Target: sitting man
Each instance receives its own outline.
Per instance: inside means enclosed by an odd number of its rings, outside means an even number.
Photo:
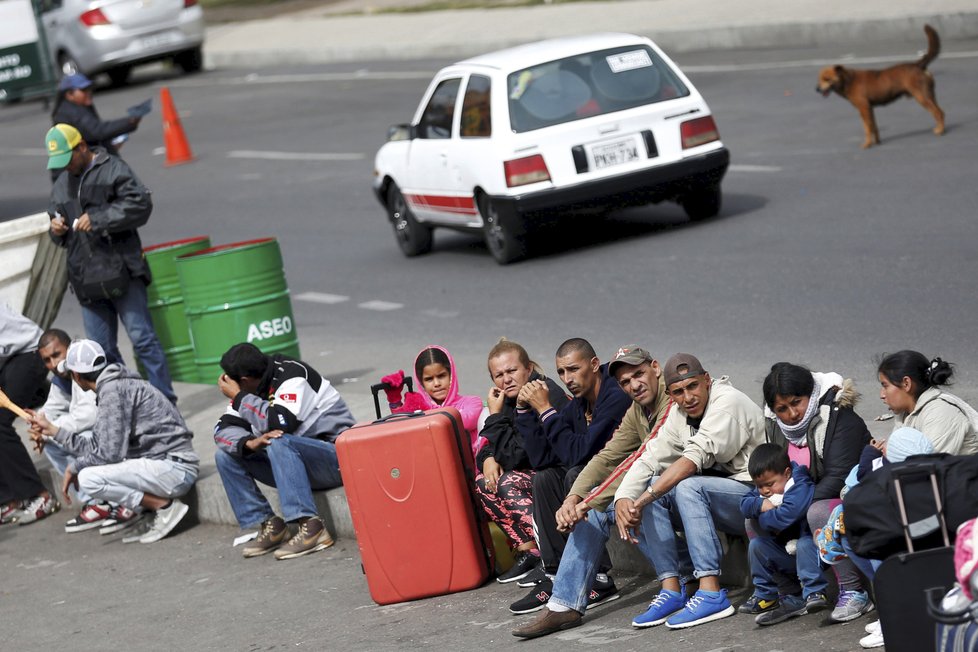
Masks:
[[[342,484],[334,442],[341,433],[355,423],[351,412],[335,388],[308,364],[278,354],[267,356],[251,343],[233,345],[223,356],[220,363],[224,372],[218,380],[219,388],[232,402],[215,427],[216,464],[239,525],[243,528],[260,525],[260,535],[243,549],[244,557],[255,557],[274,551],[275,559],[290,559],[327,548],[334,542],[316,508],[312,491],[333,488]],[[257,487],[256,480],[278,489],[284,517],[275,515],[268,501]],[[297,532],[286,542],[289,531],[287,522],[297,524]]]
[[[533,514],[543,565],[542,577],[526,596],[511,605],[511,613],[529,613],[545,608],[553,589],[552,581],[564,550],[566,535],[559,531],[555,515],[580,473],[595,454],[603,448],[617,429],[631,402],[614,379],[608,375],[607,365],[602,365],[589,342],[580,338],[572,338],[561,344],[556,353],[557,374],[574,397],[559,413],[551,404],[547,385],[540,380],[528,382],[519,393],[518,402],[530,408],[517,408],[517,426],[524,435],[524,447],[534,468],[540,469],[533,478]],[[602,576],[594,584],[596,594],[590,602],[591,606],[619,597],[613,581],[604,574],[612,566],[606,552],[601,562]]]
[[[663,369],[665,387],[676,408],[670,411],[659,431],[629,468],[615,495],[613,519],[623,540],[636,544],[653,565],[663,588],[646,611],[631,622],[636,627],[649,627],[665,623],[671,628],[688,627],[731,615],[735,612],[718,580],[722,551],[716,528],[735,534],[745,535],[744,520],[740,512],[740,500],[753,488],[747,466],[750,453],[764,441],[763,412],[746,395],[732,387],[725,377],[713,381],[693,355],[679,353],[669,358]],[[547,611],[536,621],[513,633],[518,636],[540,636],[580,625],[583,612],[576,597],[567,611]],[[578,525],[573,532],[583,531],[575,548],[584,564],[584,586],[594,573],[593,548],[605,546],[602,536],[583,536],[598,529]],[[685,542],[700,589],[687,601],[681,579],[683,544],[676,536],[676,525],[680,523],[685,531]]]
[[[535,620],[515,630],[514,635],[523,638],[532,638],[575,626],[581,622],[583,611],[587,608],[592,582],[614,522],[612,499],[628,468],[658,431],[674,406],[666,392],[659,363],[645,349],[633,345],[619,348],[608,370],[633,402],[611,440],[582,470],[560,509],[555,516],[558,528],[571,533],[554,581],[553,594],[542,614]]]
[[[66,500],[70,503],[68,491],[71,486],[95,500],[118,504],[135,511],[143,509],[154,512],[153,521],[147,531],[122,539],[126,542],[153,543],[168,535],[186,515],[189,507],[178,499],[190,490],[198,476],[199,458],[192,446],[192,434],[177,409],[161,391],[120,364],[108,364],[105,353],[96,341],[81,339],[70,343],[65,359],[57,367],[62,372],[69,369],[73,380],[84,390],[96,392],[98,408],[93,437],[86,439],[73,432],[54,426],[41,412],[33,416],[32,429],[44,436],[53,437],[56,443],[66,450],[77,451],[78,457],[66,467],[62,489]]]

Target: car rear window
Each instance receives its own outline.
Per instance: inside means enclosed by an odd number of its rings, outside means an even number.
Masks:
[[[507,79],[508,104],[512,131],[519,133],[689,95],[689,91],[670,67],[650,48],[640,44],[587,53],[538,65],[511,73]]]

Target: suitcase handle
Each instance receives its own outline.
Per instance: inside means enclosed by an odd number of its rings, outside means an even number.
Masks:
[[[932,519],[936,520],[941,532],[945,547],[950,546],[950,540],[939,489],[937,477],[933,469],[917,468],[915,469],[899,469],[892,476],[894,487],[908,552],[914,552],[913,539],[911,531],[914,527],[927,526]],[[936,514],[923,520],[910,524],[903,494],[903,488],[900,478],[912,475],[918,475],[926,473],[929,477],[936,509]],[[929,533],[934,530],[928,527]]]
[[[954,610],[945,610],[941,608],[941,602],[947,591],[943,586],[926,589],[926,605],[929,616],[939,623],[950,625],[958,625],[973,622],[978,622],[978,600],[973,601],[962,609]]]
[[[391,388],[390,384],[385,382],[374,384],[370,387],[375,407],[375,410],[377,419],[381,419],[381,408],[379,400],[379,392]],[[404,379],[404,383],[409,392],[413,392],[413,381],[411,376],[406,376]]]

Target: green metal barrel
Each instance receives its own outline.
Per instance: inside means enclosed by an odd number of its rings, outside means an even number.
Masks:
[[[184,382],[199,382],[189,328],[185,313],[184,302],[176,268],[176,257],[211,247],[209,236],[199,236],[150,246],[144,249],[144,254],[154,280],[147,289],[148,304],[154,327],[162,345],[172,379]]]
[[[222,372],[218,362],[230,345],[249,341],[267,354],[280,353],[298,358],[300,354],[295,322],[278,242],[273,237],[218,246],[182,256],[175,261],[192,340],[197,371],[201,382],[215,382]]]

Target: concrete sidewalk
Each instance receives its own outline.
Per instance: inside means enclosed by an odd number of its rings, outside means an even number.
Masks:
[[[649,36],[668,52],[846,45],[876,40],[904,40],[923,48],[923,24],[933,24],[945,41],[978,37],[978,7],[973,0],[933,0],[927,4],[909,0],[826,0],[822,2],[755,0],[748,2],[665,0],[610,0],[606,2],[578,2],[527,7],[506,7],[414,13],[343,13],[378,9],[367,0],[348,1],[270,18],[209,27],[204,47],[207,66],[253,68],[262,66],[357,61],[463,58],[500,48],[551,37],[601,31],[623,31]],[[413,0],[378,0],[382,8],[409,4]]]

